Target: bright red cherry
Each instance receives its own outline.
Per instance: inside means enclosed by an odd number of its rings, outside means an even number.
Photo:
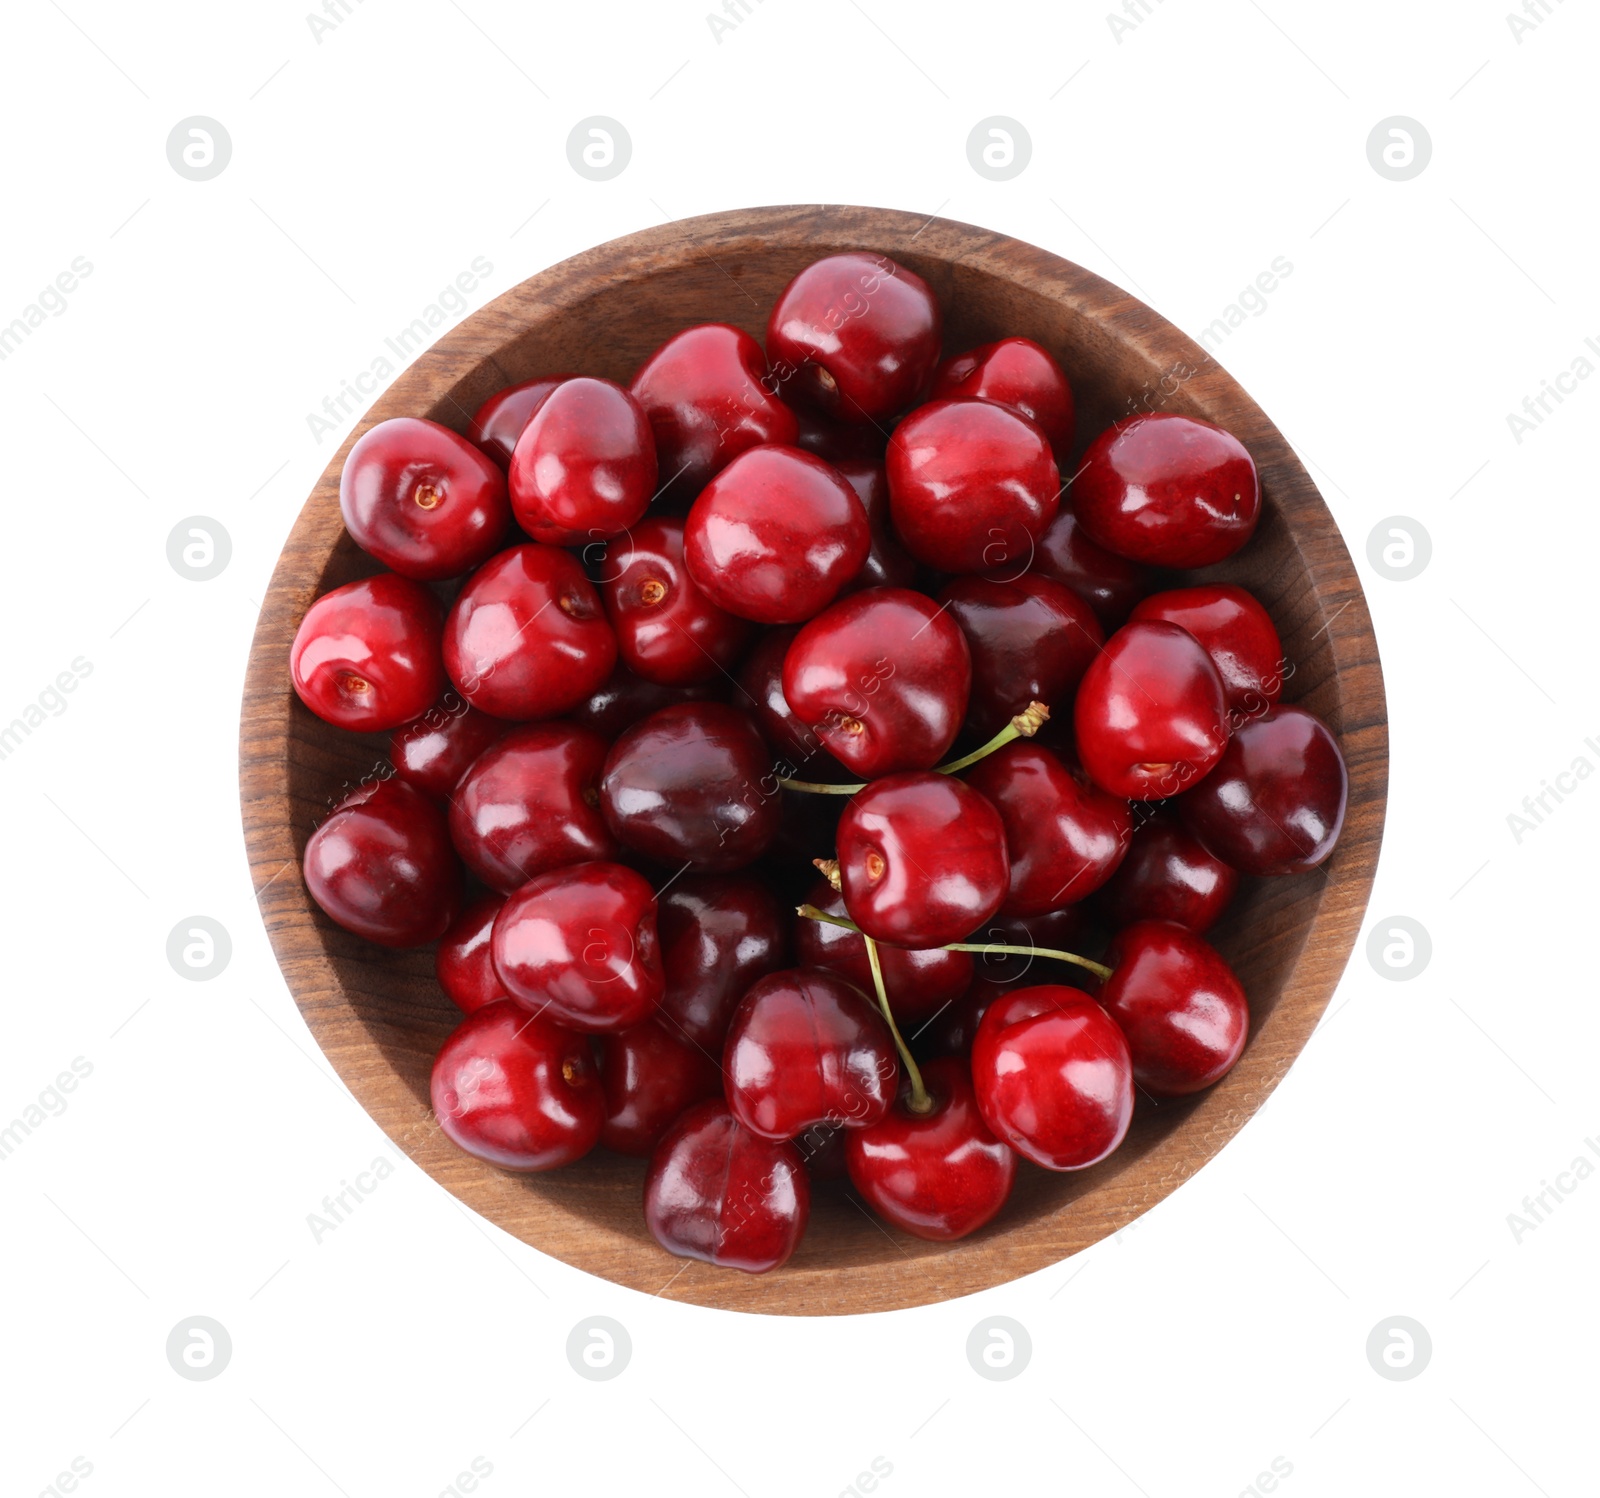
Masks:
[[[1066,586],[1035,574],[1025,574],[1006,583],[975,576],[957,577],[938,595],[965,634],[972,658],[972,687],[967,714],[968,726],[982,738],[990,738],[1033,701],[1042,701],[1054,711],[1065,712],[1082,677],[1104,643],[1104,634],[1090,606]]]
[[[600,1137],[604,1100],[587,1040],[508,1002],[497,1002],[468,1015],[445,1042],[434,1063],[431,1080],[431,1104],[444,1134],[467,1153],[509,1171],[534,1172],[569,1164],[586,1154]]]
[[[1096,1002],[1078,989],[1050,984],[1013,990],[990,1005],[978,1028],[972,1052],[972,1077],[979,1110],[990,1131],[1018,1152],[1046,1168],[1061,1171],[1086,1168],[1105,1158],[1120,1144],[1132,1120],[1134,1083],[1129,1047],[1117,1025]]]
[[[1239,875],[1234,869],[1212,854],[1169,813],[1159,812],[1135,826],[1124,860],[1100,892],[1098,904],[1115,929],[1143,920],[1172,920],[1199,934],[1207,930],[1225,910],[1238,887]]]
[[[907,948],[930,948],[960,942],[997,912],[1007,893],[1010,871],[1000,813],[976,790],[952,776],[913,771],[876,780],[851,798],[838,825],[837,848],[844,899],[852,920],[877,941]]]
[[[506,731],[508,725],[473,708],[456,692],[450,691],[421,717],[391,734],[389,758],[397,776],[436,799],[445,799],[479,755]]]
[[[510,501],[518,522],[535,540],[562,546],[577,546],[619,535],[643,517],[657,486],[657,460],[649,423],[633,396],[611,381],[577,376],[562,383],[538,406],[517,442],[509,470]]]
[[[490,887],[508,895],[533,877],[572,864],[615,859],[620,851],[599,810],[599,779],[609,745],[598,733],[562,721],[515,727],[479,758],[452,794],[449,812],[450,835],[468,869]]]
[[[1156,573],[1105,550],[1087,537],[1070,506],[1064,502],[1056,517],[1039,539],[1031,570],[1071,588],[1093,608],[1106,634],[1122,627],[1136,603],[1156,587]],[[999,577],[1013,576],[1013,566],[996,569]]]
[[[803,622],[823,610],[860,571],[870,553],[871,533],[865,510],[850,485],[826,463],[796,447],[769,445],[747,450],[719,472],[701,492],[690,510],[684,533],[684,562],[696,585],[714,604],[734,615],[768,625]]]
[[[605,1098],[605,1120],[599,1141],[608,1148],[625,1155],[648,1156],[664,1132],[688,1108],[710,1097],[721,1098],[722,1078],[717,1061],[655,1018],[602,1039],[599,1075]]]
[[[676,879],[658,895],[657,924],[666,986],[658,1018],[687,1041],[720,1058],[729,1022],[740,999],[756,981],[785,965],[787,917],[764,882],[732,875],[690,875]]]
[[[917,565],[894,536],[890,517],[887,478],[882,456],[868,458],[843,457],[831,460],[835,469],[852,486],[868,516],[871,544],[867,559],[858,573],[846,586],[844,594],[878,587],[908,588],[914,583]]]
[[[594,730],[610,741],[658,709],[685,702],[721,699],[725,694],[726,682],[713,682],[691,687],[671,687],[648,681],[619,664],[603,684],[567,715],[572,721]]]
[[[608,576],[602,586],[607,613],[615,632],[622,662],[639,676],[670,686],[698,685],[726,679],[753,633],[750,623],[714,605],[689,576],[684,565],[684,522],[674,517],[650,517],[640,522],[625,536],[612,544],[608,558]]]
[[[861,991],[834,973],[819,969],[797,969],[772,973],[751,987],[734,1013],[725,1044],[723,1067],[728,1106],[745,1129],[768,1139],[789,1139],[819,1121],[860,1128],[883,1119],[894,1097],[900,1070],[892,1037],[880,1013]]]
[[[491,944],[493,923],[504,903],[504,896],[490,892],[469,903],[454,920],[441,938],[435,953],[435,971],[441,986],[449,998],[465,1013],[473,1013],[487,1005],[510,997],[493,966]]]
[[[1207,942],[1185,928],[1166,921],[1143,921],[1126,928],[1114,939],[1106,960],[1115,969],[1100,991],[1100,1001],[1127,1039],[1136,1084],[1158,1097],[1183,1096],[1212,1085],[1230,1070],[1245,1048],[1250,1018],[1246,996],[1231,968]]]
[[[971,679],[970,651],[960,626],[926,595],[902,589],[872,589],[846,597],[802,628],[788,649],[783,670],[782,694],[801,722],[810,724],[827,749],[862,780],[896,771],[932,768],[952,745],[967,709]]]
[[[311,835],[304,853],[303,872],[307,890],[326,914],[345,929],[385,947],[411,947],[434,941],[449,927],[460,898],[460,874],[441,812],[431,800],[404,782],[390,779],[360,788],[340,802]]]
[[[930,398],[935,400],[961,397],[982,399],[1014,409],[1040,427],[1060,462],[1068,456],[1073,444],[1075,415],[1072,391],[1059,364],[1043,347],[1025,337],[1008,337],[946,360],[938,368]]]
[[[809,1215],[810,1189],[802,1159],[792,1142],[761,1139],[743,1128],[720,1101],[710,1100],[689,1110],[663,1136],[652,1155],[645,1186],[645,1216],[648,1229],[659,1244],[673,1254],[759,1274],[778,1267],[790,1257],[804,1232]]]
[[[307,611],[296,634],[290,653],[291,680],[298,697],[318,716],[340,728],[358,732],[381,732],[396,729],[422,714],[441,694],[445,685],[441,654],[441,608],[430,591],[419,583],[389,572],[339,586],[316,600]]]
[[[1203,647],[1184,629],[1159,621],[1131,622],[1113,635],[1084,676],[1074,705],[1075,732],[1084,768],[1095,782],[1114,795],[1146,800],[1167,798],[1196,784],[1221,758],[1229,736],[1222,679]]]
[[[664,988],[656,926],[654,892],[639,874],[620,864],[596,862],[559,869],[530,880],[509,897],[495,922],[492,939],[493,963],[510,995],[526,1007],[562,1025],[588,1033],[611,1033],[642,1022],[656,1009]]]
[[[1238,728],[1215,770],[1177,804],[1185,824],[1210,852],[1245,874],[1270,875],[1302,872],[1321,864],[1332,852],[1342,828],[1348,797],[1348,774],[1337,742],[1322,721],[1300,707],[1280,705]]]
[[[466,434],[503,470],[509,468],[516,444],[528,422],[555,387],[574,377],[569,373],[530,379],[497,392],[482,403],[474,414]]]
[[[661,481],[681,492],[696,493],[720,470],[746,449],[764,443],[793,444],[799,431],[795,415],[773,392],[762,347],[747,332],[726,323],[707,323],[688,328],[668,339],[642,364],[629,389],[649,420],[654,436]]]
[[[995,1138],[979,1112],[969,1072],[959,1057],[930,1060],[921,1071],[933,1107],[923,1114],[912,1111],[904,1089],[889,1115],[873,1126],[846,1131],[844,1147],[850,1180],[870,1206],[889,1223],[925,1240],[950,1241],[965,1237],[988,1223],[1007,1201],[1015,1176],[1017,1160],[1009,1146]]]
[[[574,555],[552,546],[530,543],[505,550],[483,566],[466,584],[450,611],[444,630],[444,664],[454,685],[475,707],[498,718],[521,721],[560,715],[585,700],[605,682],[616,663],[617,645],[597,593]]]
[[[1259,714],[1279,699],[1286,669],[1280,638],[1267,611],[1255,597],[1238,585],[1215,583],[1158,593],[1142,600],[1131,613],[1134,620],[1162,620],[1179,626],[1194,636],[1212,659],[1221,677],[1234,726]]]
[[[967,772],[967,782],[996,808],[1004,825],[1010,875],[1003,913],[1022,916],[1039,915],[1082,900],[1107,881],[1123,858],[1132,829],[1128,800],[1109,794],[1072,770],[1049,750],[1025,740],[1016,740],[982,759]]]
[[[356,442],[347,456],[340,478],[340,505],[348,532],[364,550],[401,575],[420,580],[451,578],[479,566],[498,548],[510,527],[511,515],[504,474],[477,447],[442,425],[418,417],[395,417],[369,428]]]
[[[939,400],[919,408],[898,425],[887,448],[887,471],[894,527],[907,551],[919,561],[942,572],[1020,575],[1031,566],[1038,540],[1058,512],[1061,483],[1051,447],[1038,427],[1009,408],[978,400]]]
[[[1099,545],[1130,560],[1156,566],[1190,569],[1211,565],[1233,554],[1252,537],[1260,514],[1261,496],[1256,466],[1245,447],[1228,432],[1204,420],[1172,412],[1153,412],[1120,420],[1090,443],[1073,484],[1073,508],[1087,535]]]
[[[938,302],[924,279],[883,255],[852,251],[823,258],[802,269],[780,294],[770,314],[766,337],[766,352],[782,382],[782,393],[825,417],[850,425],[884,422],[918,400],[933,375],[940,353],[942,321]]]

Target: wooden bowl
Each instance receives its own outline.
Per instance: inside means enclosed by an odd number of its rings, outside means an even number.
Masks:
[[[979,1291],[1057,1262],[1123,1227],[1199,1169],[1262,1103],[1310,1036],[1355,943],[1378,855],[1387,781],[1386,702],[1368,608],[1347,550],[1317,490],[1272,423],[1205,351],[1146,306],[1086,270],[1040,249],[976,227],[877,209],[803,206],[734,211],[674,223],[601,245],[531,278],[467,319],[409,367],[358,424],[308,498],[276,568],[254,638],[241,716],[241,799],[247,846],[264,921],[291,992],[330,1062],[385,1133],[460,1201],[540,1250],[626,1287],[710,1306],[772,1313],[823,1314],[887,1310]],[[641,1216],[643,1164],[598,1151],[572,1168],[532,1177],[503,1174],[457,1150],[429,1114],[428,1078],[434,1053],[460,1016],[434,980],[432,949],[386,952],[335,927],[310,900],[298,874],[306,837],[340,795],[383,764],[386,740],[348,735],[313,717],[291,692],[287,666],[291,637],[310,602],[328,589],[379,569],[342,529],[338,474],[353,440],[377,421],[418,414],[463,431],[474,408],[494,390],[541,373],[570,369],[625,382],[666,336],[696,321],[727,320],[763,337],[766,314],[780,288],[810,260],[845,249],[881,250],[925,277],[945,307],[949,352],[1014,333],[1041,341],[1067,369],[1078,399],[1078,446],[1139,404],[1206,417],[1238,435],[1258,462],[1266,499],[1258,534],[1242,553],[1209,574],[1243,581],[1271,610],[1292,668],[1284,696],[1321,715],[1341,740],[1351,778],[1344,838],[1328,863],[1310,875],[1250,882],[1212,937],[1240,975],[1253,1007],[1251,1040],[1235,1070],[1205,1095],[1156,1107],[1142,1100],[1125,1144],[1102,1166],[1068,1175],[1023,1165],[1010,1203],[986,1230],[954,1246],[922,1242],[883,1226],[841,1187],[819,1187],[807,1236],[788,1266],[755,1277],[669,1256],[650,1239]]]

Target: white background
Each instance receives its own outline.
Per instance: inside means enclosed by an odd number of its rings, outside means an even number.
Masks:
[[[1596,339],[1592,10],[1560,0],[1517,40],[1500,1],[1155,0],[1119,41],[1097,3],[934,8],[907,0],[761,0],[718,42],[700,1],[526,7],[507,0],[361,0],[318,42],[298,1],[244,5],[11,0],[5,18],[3,324],[80,255],[94,270],[0,367],[0,450],[5,453],[3,723],[83,656],[93,673],[1,766],[9,1028],[0,1051],[0,1124],[17,1115],[80,1055],[93,1073],[1,1163],[0,1471],[5,1493],[43,1494],[78,1457],[87,1494],[441,1495],[477,1457],[494,1469],[478,1491],[835,1496],[880,1457],[882,1493],[1245,1494],[1277,1457],[1285,1494],[1592,1494],[1597,1184],[1584,1179],[1519,1242],[1507,1218],[1599,1138],[1593,870],[1600,778],[1585,781],[1518,843],[1506,817],[1580,755],[1600,766],[1600,697],[1594,683],[1595,379],[1517,442],[1505,418]],[[289,1000],[256,914],[236,808],[236,714],[257,602],[300,504],[345,430],[314,441],[306,419],[478,255],[493,265],[472,306],[581,248],[673,216],[791,200],[878,204],[989,225],[1081,261],[1197,334],[1278,255],[1294,270],[1217,351],[1307,460],[1359,563],[1384,655],[1394,744],[1389,823],[1370,917],[1407,914],[1432,934],[1432,963],[1410,982],[1384,981],[1358,946],[1326,1021],[1264,1111],[1194,1179],[1131,1229],[1074,1260],[970,1300],[870,1318],[763,1319],[636,1295],[567,1268],[471,1217],[391,1146],[333,1078]],[[601,1313],[630,1329],[634,1360],[614,1382],[581,1381],[563,1353],[574,1322]],[[184,982],[164,957],[168,931],[198,912],[232,933],[233,961],[213,982]],[[625,122],[634,157],[612,182],[581,180],[564,151],[572,124],[597,113]],[[163,1353],[170,1328],[199,1313],[229,1329],[233,1361],[213,1382],[180,1380]],[[1029,1328],[1033,1361],[1014,1381],[985,1382],[966,1363],[967,1333],[991,1313]],[[196,113],[224,122],[234,156],[212,182],[185,181],[166,161],[167,132]],[[990,114],[1021,120],[1034,143],[1027,170],[996,184],[968,166],[967,132]],[[168,531],[196,513],[227,527],[233,560],[213,582],[185,580],[166,561]],[[1391,114],[1421,120],[1434,143],[1427,171],[1393,183],[1367,162],[1368,131]],[[1367,562],[1368,533],[1394,514],[1422,522],[1434,556],[1415,581],[1387,582]],[[1432,1362],[1408,1382],[1379,1378],[1364,1350],[1375,1323],[1402,1314],[1429,1329]],[[398,1166],[345,1224],[315,1243],[306,1215],[378,1156]]]

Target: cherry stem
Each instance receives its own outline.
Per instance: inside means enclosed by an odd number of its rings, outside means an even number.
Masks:
[[[931,1112],[934,1105],[924,1086],[920,1073],[898,1028],[887,996],[876,941],[862,933],[878,1002],[892,1035],[910,1084],[910,1096],[907,1106],[912,1113],[921,1115]]]

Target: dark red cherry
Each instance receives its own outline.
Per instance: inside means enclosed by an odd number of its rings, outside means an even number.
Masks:
[[[600,1138],[604,1100],[587,1040],[509,1002],[495,1002],[467,1016],[446,1040],[433,1065],[431,1081],[432,1108],[446,1137],[470,1154],[508,1171],[535,1172],[570,1164],[588,1152]]]
[[[996,998],[1013,991],[1015,984],[1000,981],[981,974],[976,975],[966,992],[945,1008],[927,1024],[916,1046],[917,1053],[931,1057],[947,1056],[964,1057],[970,1054],[982,1018]]]
[[[642,1022],[656,1010],[664,988],[656,926],[654,892],[635,871],[615,863],[596,862],[559,869],[530,880],[510,896],[496,919],[491,942],[494,965],[510,995],[527,1008],[569,1028],[589,1033],[612,1033]]]
[[[438,800],[445,799],[482,752],[506,731],[508,725],[473,708],[453,689],[419,718],[392,733],[388,755],[398,777]]]
[[[1127,1040],[1136,1084],[1158,1098],[1186,1095],[1212,1085],[1230,1070],[1245,1048],[1250,1016],[1245,993],[1229,965],[1207,942],[1185,928],[1166,921],[1143,921],[1126,928],[1114,939],[1106,960],[1114,969],[1098,997]]]
[[[402,781],[388,779],[358,789],[343,800],[313,832],[306,846],[302,870],[307,890],[323,911],[341,927],[385,947],[410,947],[437,940],[453,919],[460,899],[460,870],[450,843],[443,815],[432,800]]]
[[[648,681],[619,664],[604,683],[568,714],[570,720],[596,731],[608,740],[614,739],[627,729],[659,709],[684,702],[720,699],[726,694],[726,681],[715,681],[691,687],[671,687]]]
[[[792,628],[763,630],[741,668],[734,700],[753,713],[770,748],[798,777],[844,782],[849,778],[832,755],[828,753],[818,732],[806,724],[790,707],[783,692],[783,670],[789,647],[800,631]]]
[[[551,392],[559,385],[574,376],[569,373],[531,379],[498,391],[479,406],[470,423],[467,434],[502,470],[508,469],[518,439],[529,421]]]
[[[879,952],[883,981],[893,1014],[908,1040],[914,1030],[967,991],[973,976],[972,954],[939,947],[919,951],[884,945]],[[828,969],[842,976],[866,994],[874,993],[871,969],[863,938],[847,929],[803,917],[795,917],[795,959],[804,966]],[[825,879],[816,881],[805,901],[830,915],[848,919],[843,898]]]
[[[973,953],[976,974],[1008,987],[1023,984],[1063,984],[1093,991],[1096,980],[1081,966],[1029,953],[1007,952],[1005,947],[1025,947],[1067,952],[1094,959],[1104,943],[1085,905],[1079,904],[1027,916],[999,914],[967,938],[981,949]]]
[[[882,423],[917,401],[931,379],[940,354],[942,321],[938,302],[924,279],[884,255],[850,252],[820,259],[800,272],[780,294],[769,316],[765,346],[783,395],[828,418],[851,425]]]
[[[1342,828],[1348,797],[1348,774],[1337,742],[1322,721],[1300,707],[1280,705],[1239,727],[1214,771],[1177,803],[1184,822],[1211,853],[1245,874],[1270,875],[1302,872],[1321,864],[1333,851]]]
[[[813,1181],[843,1179],[847,1173],[844,1142],[847,1131],[843,1125],[836,1126],[828,1123],[818,1123],[801,1132],[792,1142],[804,1162],[808,1176]]]
[[[1042,346],[1025,337],[1009,337],[974,349],[945,361],[938,368],[930,398],[935,400],[960,397],[981,399],[1012,408],[1035,423],[1050,443],[1059,461],[1064,461],[1072,449],[1075,418],[1073,394],[1060,365]]]
[[[560,384],[538,407],[518,439],[509,470],[510,501],[518,523],[536,540],[560,546],[577,546],[619,535],[643,517],[657,486],[657,460],[649,423],[633,396],[611,381],[577,376]]]
[[[886,470],[880,456],[872,458],[841,458],[832,461],[836,470],[852,487],[867,513],[871,537],[871,546],[866,560],[857,574],[846,586],[845,593],[878,587],[910,588],[916,577],[916,564],[894,535],[890,518]]]
[[[757,1274],[777,1268],[790,1257],[804,1232],[809,1215],[810,1189],[802,1159],[792,1143],[762,1139],[743,1128],[721,1101],[710,1100],[689,1110],[667,1131],[653,1151],[645,1185],[645,1220],[654,1239],[671,1253]]]
[[[801,722],[810,724],[827,749],[862,780],[901,770],[927,769],[940,762],[954,740],[967,709],[971,678],[970,651],[959,625],[926,595],[902,589],[871,589],[843,599],[801,629],[788,650],[783,670],[782,694]]]
[[[599,1141],[608,1148],[625,1155],[648,1156],[666,1129],[691,1106],[711,1097],[721,1098],[722,1078],[717,1060],[683,1038],[654,1017],[636,1027],[602,1038],[599,1074],[605,1098],[605,1120]]]
[[[513,728],[478,759],[450,797],[449,823],[451,838],[467,867],[488,886],[507,895],[538,875],[573,864],[616,859],[619,849],[599,810],[599,779],[609,744],[591,730],[561,721]]]
[[[1005,897],[1010,879],[1004,827],[998,812],[978,791],[952,776],[915,771],[877,779],[851,798],[837,828],[837,851],[845,903],[854,922],[876,940],[907,948],[931,948],[959,942],[995,914]]]
[[[340,478],[340,504],[347,531],[363,549],[399,574],[422,581],[453,577],[477,567],[498,549],[510,527],[511,515],[503,472],[476,447],[444,426],[416,417],[395,417],[369,428],[356,442],[347,456]]]
[[[684,522],[674,517],[650,517],[637,523],[627,536],[613,543],[608,558],[608,576],[601,589],[623,663],[639,676],[670,686],[698,685],[725,680],[753,633],[750,623],[714,605],[689,576],[684,565]]]
[[[290,652],[291,681],[298,696],[313,713],[336,726],[358,732],[381,732],[396,729],[422,714],[441,694],[445,685],[441,653],[442,614],[438,602],[424,585],[388,572],[337,587],[316,600],[305,613]]]
[[[794,414],[772,391],[765,355],[756,340],[743,330],[725,323],[708,323],[687,328],[666,341],[642,364],[629,389],[646,415],[654,434],[660,481],[692,495],[744,450],[763,443],[793,444],[799,430]]]
[[[1078,989],[1050,984],[1013,990],[991,1003],[978,1028],[972,1052],[972,1077],[979,1110],[990,1131],[1018,1152],[1046,1168],[1060,1171],[1086,1168],[1105,1158],[1120,1144],[1132,1120],[1134,1085],[1129,1047],[1117,1025],[1096,1002]]]
[[[793,443],[841,470],[846,462],[882,463],[888,434],[876,424],[848,425],[831,420],[803,407],[795,409],[799,432]]]
[[[574,555],[550,545],[526,544],[505,550],[486,564],[468,581],[451,609],[444,628],[444,664],[454,685],[475,707],[496,717],[516,721],[558,716],[585,700],[607,680],[617,660],[617,644],[596,591]]]
[[[1115,632],[1084,676],[1075,702],[1074,727],[1082,764],[1091,778],[1111,794],[1131,799],[1154,800],[1172,796],[1196,784],[1220,760],[1229,735],[1222,679],[1203,647],[1184,629],[1159,621],[1136,621]]]
[[[1170,813],[1158,812],[1135,826],[1123,861],[1100,892],[1098,904],[1113,927],[1120,929],[1139,920],[1173,920],[1198,934],[1207,930],[1225,910],[1238,887],[1238,872],[1212,854]]]
[[[1123,858],[1132,829],[1128,800],[1106,793],[1045,748],[1025,740],[1015,740],[983,759],[966,772],[967,781],[996,808],[1004,825],[1010,875],[1003,913],[1022,916],[1040,915],[1081,900],[1107,882]]]
[[[911,1110],[905,1089],[888,1115],[877,1124],[846,1132],[846,1160],[851,1182],[873,1210],[891,1224],[925,1240],[950,1241],[965,1237],[988,1223],[1006,1202],[1014,1180],[1018,1160],[1009,1146],[995,1138],[979,1112],[968,1068],[959,1058],[947,1057],[926,1062],[921,1074],[933,1108],[921,1115]]]
[[[1103,632],[1090,606],[1064,585],[1034,574],[1025,574],[1007,583],[970,575],[952,580],[939,595],[966,637],[972,660],[972,684],[966,723],[981,738],[988,739],[1036,699],[1064,716],[1080,680],[1105,641]]]
[[[1233,725],[1258,715],[1279,698],[1286,670],[1280,639],[1268,613],[1255,597],[1238,585],[1215,583],[1158,593],[1141,601],[1131,613],[1134,620],[1160,620],[1174,624],[1190,632],[1208,653],[1221,676]]]
[[[866,514],[852,487],[829,465],[796,447],[770,445],[749,449],[726,466],[703,489],[690,510],[684,533],[684,561],[692,579],[712,602],[729,613],[764,624],[796,624],[817,615],[857,576],[868,556],[872,538]]]
[[[900,1070],[892,1037],[880,1013],[862,992],[833,972],[805,968],[776,972],[754,983],[735,1011],[725,1043],[723,1066],[727,1103],[743,1127],[767,1139],[789,1139],[819,1121],[860,1128],[884,1118],[894,1097]]]
[[[1038,427],[1011,409],[980,400],[939,400],[919,408],[899,424],[889,443],[886,463],[894,527],[907,551],[925,565],[947,573],[989,573],[1016,577],[1030,568],[1038,540],[1057,513],[1061,484],[1051,447]]]
[[[1202,419],[1171,412],[1153,412],[1120,420],[1089,444],[1072,485],[1074,512],[1091,540],[1118,555],[1148,565],[1188,569],[1211,565],[1233,554],[1252,537],[1259,517],[1261,498],[1257,469],[1246,448],[1232,434]]]
[[[612,834],[626,847],[666,865],[692,864],[703,871],[727,871],[745,866],[761,856],[774,840],[779,824],[779,792],[766,748],[750,717],[732,707],[708,701],[665,708],[626,731],[609,750],[601,782],[601,809]]]
[[[1067,586],[1091,605],[1107,635],[1122,626],[1136,603],[1156,587],[1156,573],[1105,550],[1087,537],[1070,506],[1064,502],[1055,519],[1040,537],[1033,558],[1032,571]],[[998,576],[1011,576],[1014,568],[999,568]]]
[[[493,923],[504,903],[504,896],[490,891],[465,906],[440,939],[435,954],[436,975],[447,996],[465,1013],[473,1013],[487,1005],[510,998],[493,966],[491,944]]]
[[[658,895],[657,924],[666,986],[658,1017],[662,1023],[691,1043],[720,1058],[729,1022],[738,1002],[756,981],[783,966],[787,955],[786,916],[766,883],[736,875],[688,875],[676,879]]]

